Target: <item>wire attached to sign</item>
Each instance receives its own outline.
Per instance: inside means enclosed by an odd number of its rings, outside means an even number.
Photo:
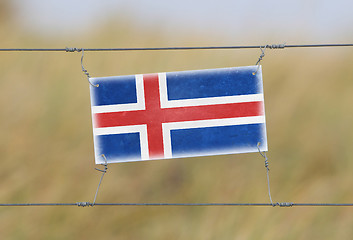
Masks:
[[[254,73],[253,71],[253,75],[256,75],[260,67],[260,63],[265,55],[265,51],[267,47],[267,44],[264,48],[260,47],[261,53],[261,55],[260,55],[258,60],[255,65],[257,65],[257,69]]]
[[[90,76],[87,70],[84,68],[83,63],[84,54],[84,50],[82,47],[81,52],[82,50],[81,63],[81,67],[83,72],[87,77],[87,79],[90,85],[94,87],[99,87],[99,84],[93,85],[95,84],[92,84],[90,80]]]
[[[99,189],[104,176],[107,171],[108,167],[107,159],[106,158],[104,154],[102,154],[103,159],[104,157],[104,162],[106,162],[102,165],[104,165],[104,169],[103,170],[96,168],[94,168],[98,171],[102,172],[102,175],[96,191],[96,192],[93,203],[90,205],[92,206],[96,205],[95,204]]]
[[[260,46],[259,47],[261,51],[261,53],[258,60],[255,65],[257,65],[257,69],[254,73],[253,71],[253,75],[256,75],[260,67],[260,64],[263,59],[265,55],[265,51],[267,48],[270,49],[284,49],[286,46],[284,42],[283,44],[279,44],[265,45],[264,47]]]
[[[273,203],[271,195],[270,184],[269,173],[270,169],[269,168],[269,164],[268,159],[265,152],[261,152],[260,147],[261,143],[259,142],[258,141],[257,147],[260,154],[265,160],[265,165],[267,176],[268,193],[270,201],[273,206],[275,206],[277,205]]]
[[[94,87],[99,87],[99,84],[95,85],[90,82],[90,75],[86,69],[85,69],[83,65],[84,53],[84,49],[82,48],[74,48],[66,47],[65,50],[67,52],[82,52],[81,61],[81,67],[82,71],[87,77],[87,79],[90,85]]]

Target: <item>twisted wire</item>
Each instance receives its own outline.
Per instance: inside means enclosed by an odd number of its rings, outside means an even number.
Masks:
[[[271,195],[270,183],[269,170],[270,172],[268,159],[265,152],[261,152],[260,147],[261,143],[259,142],[258,141],[257,147],[260,154],[265,160],[265,164],[267,179],[268,193],[271,205],[273,206],[277,205],[273,203]]]
[[[84,67],[83,65],[84,53],[84,49],[70,48],[68,49],[71,51],[82,51],[81,62],[81,67],[82,71],[87,77],[87,79],[90,85],[94,87],[99,87],[99,84],[93,85],[95,84],[91,83],[90,78],[91,78],[89,73],[88,72]]]

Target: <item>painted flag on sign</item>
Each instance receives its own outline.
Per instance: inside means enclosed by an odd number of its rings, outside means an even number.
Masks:
[[[243,67],[151,74],[95,78],[89,80],[94,84],[99,84],[99,87],[90,87],[96,164],[105,163],[102,154],[106,156],[108,163],[160,159],[244,153],[258,151],[257,146],[259,141],[261,151],[267,151],[267,143],[261,66],[255,75],[253,73],[257,70],[257,66]]]

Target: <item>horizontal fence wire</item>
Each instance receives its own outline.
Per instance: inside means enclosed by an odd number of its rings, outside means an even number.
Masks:
[[[184,47],[147,47],[125,48],[68,48],[70,47],[62,48],[0,48],[0,51],[5,52],[65,52],[70,52],[93,51],[161,51],[184,50],[216,50],[239,49],[256,49],[261,48],[274,49],[297,48],[308,48],[331,47],[353,47],[353,43],[341,43],[343,44],[336,43],[331,44],[288,44],[290,45],[282,44],[259,45],[237,46],[206,46]]]
[[[37,207],[42,206],[40,207],[47,206],[47,207],[54,206],[74,206],[83,207],[106,206],[148,206],[153,207],[163,206],[188,207],[197,206],[201,207],[218,206],[222,207],[226,206],[233,207],[346,207],[350,206],[353,207],[353,203],[296,203],[290,202],[276,203],[270,204],[272,203],[101,203],[79,202],[74,203],[4,203],[0,204],[0,207]]]

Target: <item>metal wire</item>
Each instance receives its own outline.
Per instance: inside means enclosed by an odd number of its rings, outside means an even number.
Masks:
[[[107,159],[106,158],[104,154],[102,154],[102,156],[104,159],[105,163],[103,164],[104,168],[103,170],[96,168],[94,168],[98,171],[102,172],[102,174],[97,188],[96,191],[93,203],[91,204],[94,205],[95,205],[96,200],[100,186],[102,182],[104,176],[107,171],[108,167]]]
[[[216,206],[247,207],[254,207],[258,206],[265,207],[353,207],[353,203],[294,203],[290,202],[276,203],[273,204],[269,203],[101,203],[79,202],[74,203],[4,203],[0,204],[0,207],[31,207],[48,206],[46,207],[55,206],[70,206],[87,207],[92,206],[90,207],[97,206],[157,206],[155,207],[162,206],[166,206],[187,207],[198,206],[203,207]]]
[[[257,147],[260,154],[265,160],[265,164],[267,179],[268,193],[269,199],[271,204],[274,205],[273,201],[272,200],[271,194],[270,183],[269,170],[270,172],[269,166],[269,162],[265,152],[261,152],[260,147],[261,143],[259,142],[258,141]]]
[[[20,52],[81,52],[82,50],[87,51],[161,51],[184,50],[216,50],[239,49],[253,49],[264,48],[273,49],[296,48],[307,48],[330,47],[353,47],[353,43],[341,43],[343,44],[335,43],[331,43],[329,44],[296,44],[292,45],[282,44],[258,45],[238,46],[207,46],[185,47],[153,47],[121,48],[67,48],[69,47],[63,48],[1,48],[0,51],[7,52],[11,52],[15,51]]]
[[[87,80],[91,86],[95,87],[99,87],[99,84],[94,85],[96,84],[91,83],[90,78],[91,78],[89,73],[88,72],[84,67],[83,65],[84,53],[84,49],[71,48],[67,48],[67,51],[70,52],[77,51],[81,52],[82,50],[81,62],[81,66],[82,72],[86,75],[87,79]]]
[[[257,68],[255,72],[253,72],[253,76],[254,74],[255,76],[260,68],[260,64],[263,59],[263,58],[265,55],[265,51],[267,47],[266,45],[264,48],[260,47],[261,53],[261,55],[260,55],[258,60],[255,65],[257,66]]]
[[[1,206],[77,206],[77,203],[3,203],[1,204],[0,205]]]

